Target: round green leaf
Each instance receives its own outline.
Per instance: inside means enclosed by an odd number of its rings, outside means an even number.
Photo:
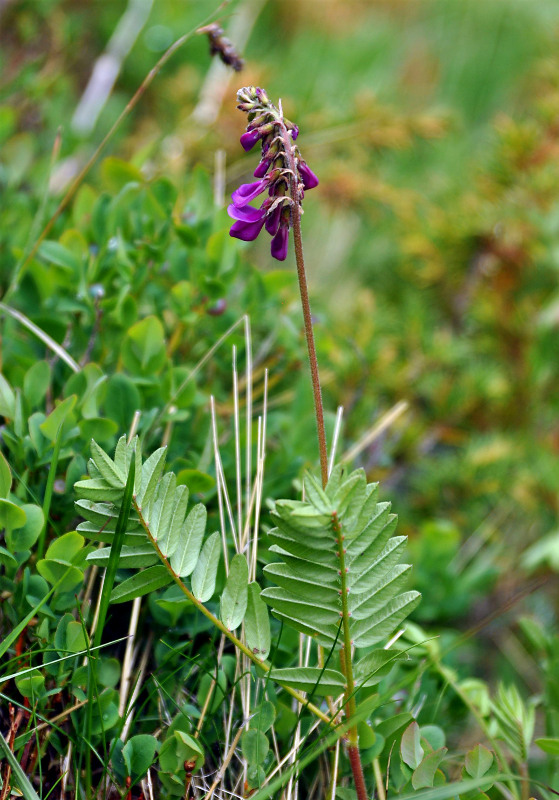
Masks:
[[[129,330],[122,344],[121,352],[124,365],[132,374],[151,375],[158,373],[164,365],[166,360],[166,351],[163,327],[158,318],[152,315],[134,324]]]
[[[135,411],[141,407],[141,399],[139,390],[130,378],[120,372],[110,377],[107,385],[104,403],[105,412],[118,426],[119,430],[123,431],[128,429],[132,421]]]
[[[244,757],[250,765],[259,765],[263,763],[269,750],[269,742],[267,737],[262,731],[250,729],[243,733],[241,740],[242,750]]]
[[[24,394],[25,398],[32,408],[37,407],[42,401],[46,394],[51,378],[51,368],[48,362],[44,361],[39,361],[32,365],[25,375],[24,380]]]

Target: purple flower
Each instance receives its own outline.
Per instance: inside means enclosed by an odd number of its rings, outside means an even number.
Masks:
[[[246,241],[254,241],[261,231],[264,223],[264,216],[262,219],[258,221],[252,222],[238,221],[233,224],[230,230],[230,236]]]
[[[272,238],[270,255],[283,262],[287,256],[293,206],[300,212],[305,191],[317,187],[319,180],[302,158],[295,142],[299,134],[299,127],[283,116],[282,111],[273,104],[261,88],[250,86],[239,90],[237,97],[239,103],[238,108],[248,114],[248,126],[240,141],[246,151],[251,150],[258,140],[261,144],[261,159],[253,174],[258,181],[242,185],[232,193],[232,203],[228,208],[228,213],[235,221],[230,230],[230,235],[245,241],[254,241],[264,227]],[[268,189],[267,193],[259,209],[249,204]]]
[[[241,221],[251,223],[257,222],[264,218],[267,209],[263,208],[257,209],[249,205],[239,207],[232,204],[227,207],[227,212],[231,218]]]
[[[268,214],[265,221],[265,227],[267,232],[272,236],[273,236],[277,233],[280,222],[282,209],[282,204],[278,204],[275,209]]]
[[[309,190],[316,187],[320,183],[317,177],[307,165],[304,161],[300,161],[297,168],[301,178],[303,185],[305,189]]]
[[[284,261],[287,255],[288,249],[289,227],[285,225],[281,225],[271,241],[271,255],[279,261]]]
[[[245,151],[250,151],[261,137],[260,132],[256,129],[245,132],[240,138],[240,142]]]
[[[259,181],[247,184],[242,184],[238,189],[233,192],[232,196],[233,204],[238,207],[246,205],[264,191],[268,184],[268,180],[259,180]]]
[[[263,178],[271,164],[271,161],[264,159],[262,159],[254,172],[254,176],[258,178]]]

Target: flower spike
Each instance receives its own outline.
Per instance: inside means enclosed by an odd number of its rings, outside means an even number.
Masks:
[[[299,134],[299,127],[284,117],[281,109],[272,104],[264,90],[258,87],[250,86],[240,89],[237,94],[238,109],[248,114],[247,131],[240,137],[240,142],[245,151],[250,151],[257,142],[261,142],[261,160],[254,172],[255,182],[242,185],[232,193],[232,203],[228,208],[228,213],[235,221],[230,230],[230,236],[248,241],[254,240],[263,228],[272,236],[271,255],[282,262],[287,256],[293,204],[302,213],[303,192],[316,187],[320,181],[301,157],[298,147],[294,143]],[[258,210],[248,204],[267,189],[267,196]]]

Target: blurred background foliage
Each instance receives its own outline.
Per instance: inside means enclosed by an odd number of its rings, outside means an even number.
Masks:
[[[271,264],[266,242],[244,248],[228,238],[227,195],[256,166],[237,144],[245,122],[235,108],[236,89],[249,83],[263,86],[301,128],[300,149],[322,182],[305,203],[304,236],[330,429],[337,405],[344,406],[343,446],[391,498],[410,540],[416,585],[425,597],[415,616],[422,622],[467,630],[482,623],[482,632],[460,657],[485,673],[499,665],[534,692],[541,688],[516,619],[520,611],[551,627],[556,620],[552,572],[558,569],[559,346],[559,157],[559,8],[554,0],[397,0],[242,0],[225,5],[220,20],[231,39],[242,44],[247,69],[237,76],[210,62],[206,38],[197,36],[176,52],[108,145],[100,161],[25,271],[18,270],[44,224],[76,175],[163,51],[215,9],[207,2],[4,1],[0,3],[0,279],[5,302],[30,317],[87,368],[75,377],[15,320],[4,315],[2,339],[3,374],[16,390],[37,358],[49,361],[54,381],[47,397],[22,397],[28,411],[50,411],[54,397],[89,394],[61,456],[61,477],[69,485],[83,472],[89,437],[95,434],[108,449],[129,425],[134,407],[142,408],[141,432],[147,450],[169,440],[173,469],[196,470],[206,501],[212,493],[208,398],[215,393],[224,431],[231,427],[231,343],[244,348],[240,326],[177,399],[176,388],[219,337],[246,312],[252,320],[257,375],[271,371],[266,493],[273,498],[289,494],[304,465],[315,461],[314,428],[293,262]],[[76,110],[92,72],[127,9],[144,21],[91,130],[76,122]],[[40,446],[30,466],[23,428],[4,438],[33,492],[45,478]],[[401,399],[409,405],[392,426],[361,447],[367,432]],[[62,531],[72,516],[71,498],[61,494],[52,501]]]

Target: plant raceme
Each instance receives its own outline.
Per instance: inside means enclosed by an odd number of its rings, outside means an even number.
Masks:
[[[264,227],[272,237],[271,255],[282,262],[287,256],[293,204],[297,204],[301,213],[304,191],[317,187],[319,180],[301,157],[298,147],[293,144],[299,133],[297,126],[283,117],[283,112],[270,102],[264,90],[251,86],[240,89],[237,95],[238,108],[248,114],[249,123],[239,142],[247,152],[251,150],[257,142],[261,141],[262,153],[261,160],[254,173],[256,182],[241,185],[232,195],[232,203],[228,208],[229,214],[235,221],[230,230],[230,236],[246,241],[254,241]],[[258,209],[248,204],[266,191],[269,195]]]

